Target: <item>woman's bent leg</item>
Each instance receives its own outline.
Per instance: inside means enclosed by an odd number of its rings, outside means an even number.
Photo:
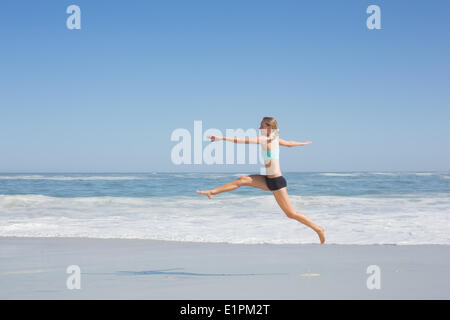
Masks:
[[[304,214],[300,212],[295,211],[291,203],[287,192],[287,188],[283,188],[272,192],[276,200],[280,207],[285,213],[289,218],[294,219],[300,222],[313,229],[318,234],[321,243],[325,243],[325,228],[321,227],[316,224],[308,217]]]
[[[251,175],[247,176],[241,176],[237,179],[233,181],[213,189],[201,191],[197,190],[197,193],[204,194],[208,196],[208,198],[212,198],[219,193],[231,191],[236,189],[242,186],[249,186],[260,189],[264,190],[269,191],[269,190],[266,184],[265,179],[263,175]]]

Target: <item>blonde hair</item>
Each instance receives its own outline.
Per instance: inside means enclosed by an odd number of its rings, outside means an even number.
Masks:
[[[272,117],[265,117],[261,120],[264,122],[269,126],[270,126],[272,130],[272,134],[273,138],[275,138],[279,136],[279,129],[278,124],[276,119]]]

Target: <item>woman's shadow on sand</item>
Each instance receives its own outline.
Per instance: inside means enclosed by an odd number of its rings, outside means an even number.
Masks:
[[[173,270],[182,270],[185,268],[173,268],[171,269],[154,270],[136,271],[118,271],[116,274],[126,276],[135,276],[158,275],[187,276],[206,277],[210,276],[215,277],[225,277],[244,276],[277,275],[281,275],[285,273],[201,273],[178,271]]]

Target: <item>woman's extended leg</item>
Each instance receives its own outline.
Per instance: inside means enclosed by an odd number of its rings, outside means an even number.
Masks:
[[[273,192],[275,198],[280,207],[285,213],[289,218],[294,219],[300,222],[313,229],[318,235],[322,244],[325,242],[325,228],[317,225],[310,219],[304,214],[299,212],[296,212],[291,204],[289,197],[288,198],[287,187],[274,191]]]
[[[201,191],[197,190],[196,193],[203,194],[207,195],[210,199],[217,194],[224,192],[231,191],[236,189],[242,186],[250,186],[256,188],[262,189],[263,190],[270,191],[267,186],[265,179],[263,175],[251,175],[247,176],[241,176],[237,179],[233,181],[213,189]]]

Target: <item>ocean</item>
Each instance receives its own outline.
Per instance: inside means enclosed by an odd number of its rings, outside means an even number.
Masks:
[[[197,194],[196,190],[210,189],[249,173],[174,173],[153,172],[143,173],[0,173],[0,237],[72,237],[144,239],[203,242],[293,244],[320,243],[314,231],[294,220],[287,218],[278,206],[272,193],[248,187],[242,187],[234,191],[217,195],[213,199]],[[394,244],[398,245],[437,244],[450,244],[450,172],[284,172],[291,201],[296,210],[306,214],[316,223],[326,227],[327,244]]]

